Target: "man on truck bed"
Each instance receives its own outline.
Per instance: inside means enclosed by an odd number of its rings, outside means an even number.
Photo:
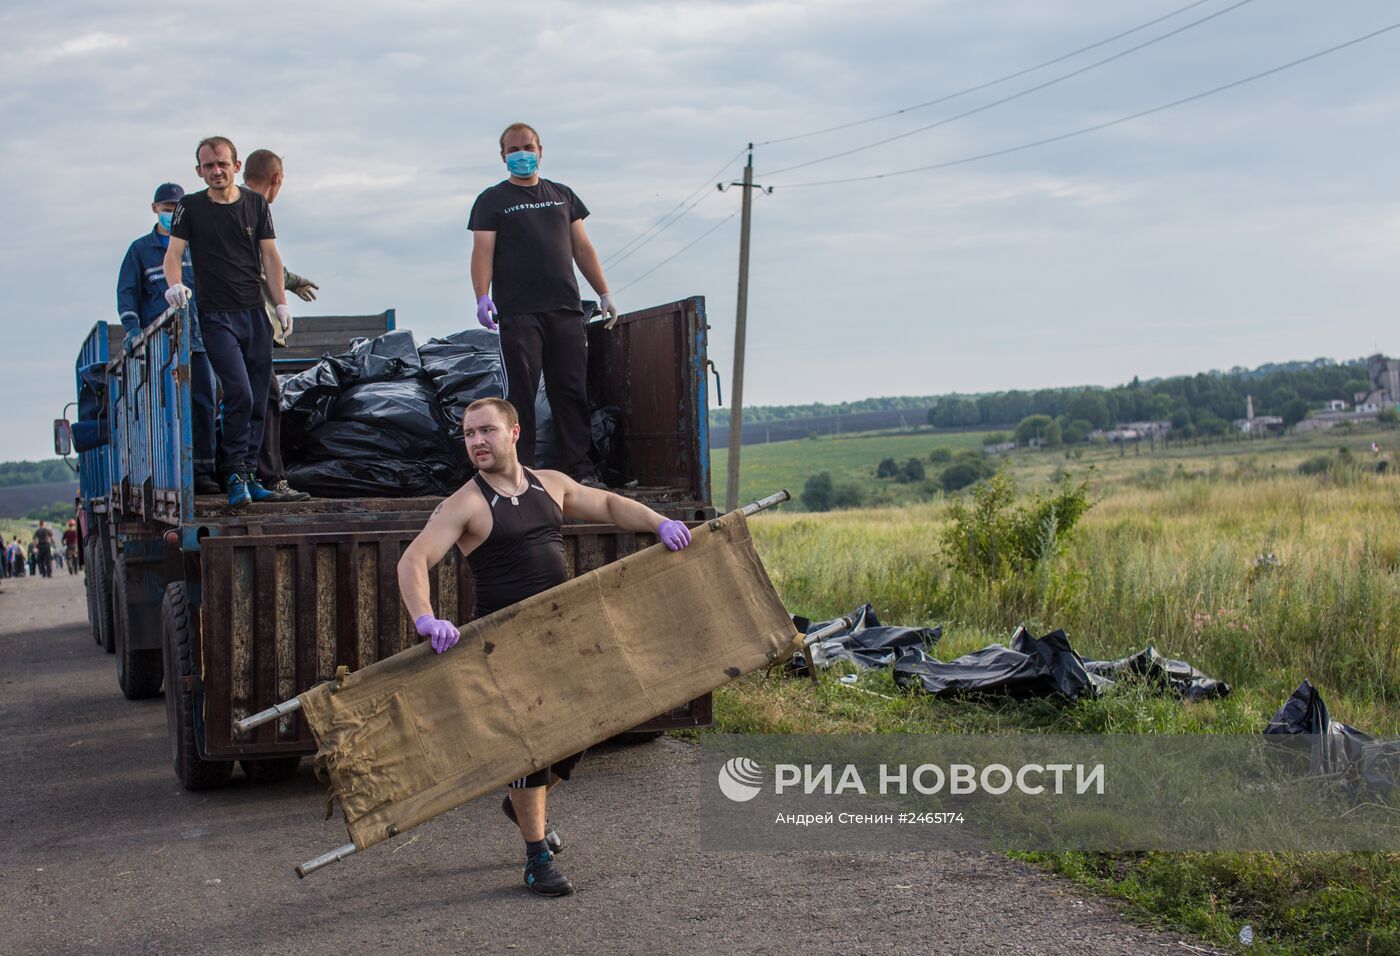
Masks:
[[[463,420],[465,443],[477,476],[440,504],[424,528],[405,551],[398,565],[399,591],[420,635],[429,639],[434,650],[441,654],[456,644],[461,634],[451,622],[434,617],[430,600],[429,573],[455,544],[466,558],[474,575],[476,602],[473,617],[482,617],[569,580],[561,530],[564,516],[610,524],[635,532],[653,532],[673,551],[690,544],[690,532],[683,522],[667,519],[641,503],[602,490],[585,487],[561,472],[525,470],[515,452],[522,431],[515,408],[505,400],[485,397],[468,405]],[[561,779],[568,779],[582,754],[577,754],[511,783],[502,810],[518,825],[526,844],[525,884],[544,897],[572,894],[572,883],[557,869],[546,834],[547,789]],[[560,849],[556,835],[553,850]]]
[[[293,489],[286,480],[284,463],[281,449],[280,410],[281,395],[276,373],[269,377],[270,386],[266,400],[263,437],[258,455],[257,478],[260,484],[287,502],[309,499],[309,494]],[[258,149],[249,154],[244,165],[243,180],[246,187],[262,195],[270,206],[280,191],[285,177],[282,158],[268,149]],[[275,348],[286,348],[286,335],[276,315],[271,288],[280,281],[283,290],[293,292],[304,301],[314,301],[318,284],[291,272],[284,267],[280,280],[272,281],[264,277],[264,304]]]
[[[152,231],[131,242],[120,269],[117,285],[117,307],[125,335],[124,350],[130,354],[133,343],[142,330],[157,320],[167,309],[166,293],[169,288],[162,268],[170,237],[169,224],[185,190],[176,183],[164,183],[156,189],[151,208],[157,219]],[[218,494],[222,490],[217,482],[215,456],[217,404],[215,379],[200,332],[196,307],[191,303],[188,315],[190,350],[194,486],[196,494]],[[187,253],[182,257],[181,280],[188,288],[193,286],[192,267]]]
[[[223,390],[222,462],[229,471],[226,483],[228,505],[235,507],[279,498],[258,483],[255,475],[271,367],[271,333],[263,305],[262,276],[283,274],[268,203],[259,194],[236,184],[234,178],[241,168],[233,142],[217,135],[199,142],[196,171],[209,188],[184,196],[173,213],[170,240],[163,264],[169,304],[182,307],[189,302],[190,289],[181,283],[181,261],[187,243],[191,251],[194,275],[200,291],[201,326],[208,354]],[[290,332],[292,320],[283,289],[272,289],[276,314],[285,331]]]
[[[542,370],[556,430],[561,469],[586,484],[601,488],[588,454],[592,439],[587,395],[587,340],[574,263],[601,298],[609,329],[618,316],[598,255],[582,224],[589,211],[569,187],[539,177],[537,169],[543,151],[537,132],[525,123],[513,123],[500,135],[500,154],[509,171],[509,178],[479,194],[468,222],[473,234],[471,273],[480,324],[492,331],[499,329],[508,398],[518,411],[521,427],[520,460],[534,467],[536,439],[535,399]]]

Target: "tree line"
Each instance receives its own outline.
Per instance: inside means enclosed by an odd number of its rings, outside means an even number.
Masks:
[[[1353,402],[1356,393],[1369,391],[1365,362],[1324,364],[1320,362],[1284,367],[1262,374],[1233,370],[1229,373],[1213,372],[1143,382],[1136,378],[1127,384],[1111,388],[1052,389],[998,392],[972,397],[953,397],[942,400],[928,412],[928,422],[938,427],[951,428],[1015,426],[1035,415],[1066,423],[1083,422],[1091,429],[1138,421],[1170,421],[1175,430],[1190,428],[1201,434],[1220,434],[1231,420],[1246,417],[1247,396],[1253,397],[1255,415],[1277,415],[1289,426],[1304,418],[1311,406],[1335,399]]]
[[[74,473],[62,459],[55,458],[45,461],[13,461],[0,463],[0,487],[11,487],[23,485],[57,482],[67,482],[76,480]]]
[[[1214,434],[1231,420],[1246,417],[1246,395],[1253,395],[1255,415],[1278,415],[1290,426],[1305,417],[1309,407],[1337,398],[1351,403],[1356,393],[1370,390],[1364,359],[1339,363],[1327,358],[1303,362],[1273,363],[1253,369],[1238,368],[1146,381],[1138,379],[1111,388],[1078,387],[916,397],[885,397],[845,403],[751,407],[743,411],[746,424],[885,410],[926,412],[928,424],[941,428],[1013,428],[1029,416],[1044,415],[1063,423],[1086,422],[1092,430],[1131,421],[1170,421],[1177,431],[1190,427],[1193,433]],[[710,422],[718,427],[729,423],[729,409],[712,409]]]

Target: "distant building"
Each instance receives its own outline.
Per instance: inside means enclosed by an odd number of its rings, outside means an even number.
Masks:
[[[1162,439],[1171,429],[1171,421],[1140,421],[1117,424],[1113,429],[1102,429],[1091,432],[1087,437],[1090,441],[1102,440],[1112,443]]]
[[[1284,430],[1284,420],[1279,416],[1256,416],[1251,418],[1234,420],[1232,424],[1241,434],[1258,434],[1279,433]]]
[[[1007,441],[1001,443],[989,444],[983,445],[983,453],[988,455],[1006,453],[1014,451],[1016,447],[1015,441]]]
[[[1400,402],[1400,360],[1392,359],[1380,354],[1368,357],[1367,368],[1370,388],[1366,391],[1353,394],[1354,404],[1351,411],[1346,411],[1346,402],[1337,400],[1329,401],[1325,410],[1312,414],[1296,425],[1295,430],[1301,432],[1328,429],[1340,424],[1349,423],[1375,421],[1382,410],[1396,407]]]
[[[1297,423],[1294,427],[1296,432],[1303,432],[1328,429],[1340,424],[1373,421],[1378,420],[1379,408],[1373,408],[1366,410],[1359,406],[1356,410],[1348,412],[1340,412],[1326,411],[1313,414]]]
[[[1233,420],[1232,424],[1239,433],[1252,435],[1273,433],[1281,433],[1284,429],[1284,423],[1282,418],[1278,416],[1255,416],[1252,400],[1252,395],[1247,395],[1246,402],[1246,418]]]
[[[1394,407],[1400,403],[1400,360],[1393,359],[1377,354],[1368,358],[1368,374],[1370,389],[1366,392],[1357,393],[1353,396],[1356,412],[1377,413],[1383,408]]]

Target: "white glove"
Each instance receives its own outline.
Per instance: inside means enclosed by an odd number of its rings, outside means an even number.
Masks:
[[[165,298],[167,302],[171,307],[180,308],[187,306],[191,295],[191,290],[182,284],[177,283],[166,290],[165,294]]]
[[[612,296],[610,293],[603,293],[600,298],[600,310],[606,317],[603,327],[610,330],[616,323],[619,317],[619,313]]]
[[[284,304],[275,306],[276,316],[282,328],[284,336],[288,336],[292,333],[293,325],[293,319],[288,306]]]

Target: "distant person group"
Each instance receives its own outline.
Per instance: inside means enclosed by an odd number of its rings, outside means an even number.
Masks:
[[[284,268],[269,208],[284,183],[284,161],[269,149],[256,149],[242,162],[231,139],[212,135],[196,145],[196,174],[207,187],[188,195],[178,183],[162,183],[154,192],[150,208],[156,219],[151,231],[130,243],[117,282],[117,309],[129,355],[146,329],[171,307],[187,309],[190,342],[193,463],[195,494],[224,494],[235,509],[253,502],[298,500],[309,497],[287,483],[280,447],[280,395],[273,367],[273,349],[284,346],[294,327],[286,292],[310,302],[316,298],[317,284]],[[519,457],[524,465],[535,465],[534,397],[542,374],[556,424],[561,470],[587,486],[603,487],[589,457],[591,431],[587,392],[587,338],[575,264],[598,294],[607,329],[620,317],[597,254],[582,224],[590,211],[570,188],[538,176],[543,144],[533,126],[514,122],[501,134],[498,146],[509,177],[479,194],[467,223],[473,235],[470,270],[479,324],[499,333],[507,397],[520,417]]]
[[[28,576],[52,577],[55,566],[73,575],[78,572],[81,563],[78,554],[78,534],[75,520],[70,520],[62,536],[62,549],[59,548],[53,531],[44,520],[40,520],[30,539],[25,543],[18,534],[7,542],[0,535],[0,578],[22,578]]]

